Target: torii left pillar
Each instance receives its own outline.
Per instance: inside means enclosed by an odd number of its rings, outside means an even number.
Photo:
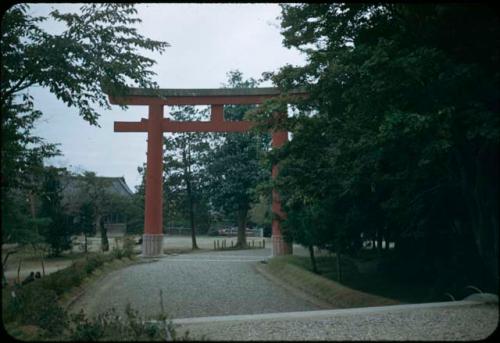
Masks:
[[[163,182],[162,178],[163,168],[163,132],[162,128],[163,114],[163,105],[158,104],[149,105],[149,109],[147,125],[147,160],[145,196],[146,196],[145,207],[145,221],[142,252],[143,256],[157,256],[162,254],[163,240]]]

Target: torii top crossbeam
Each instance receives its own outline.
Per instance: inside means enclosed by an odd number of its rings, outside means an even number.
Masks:
[[[239,105],[262,104],[265,100],[282,95],[278,88],[232,88],[210,89],[150,89],[128,88],[122,96],[109,96],[110,103],[122,105],[149,105],[148,119],[143,119],[139,122],[115,122],[114,132],[148,132],[145,210],[145,218],[143,242],[143,256],[156,256],[161,254],[163,238],[162,178],[163,166],[163,132],[246,132],[254,125],[252,121],[224,121],[223,105]],[[211,116],[210,121],[173,121],[163,117],[164,105],[211,105]],[[280,255],[290,253],[291,249],[282,239],[279,219],[273,218],[272,230],[273,250],[273,255]],[[287,141],[288,135],[286,131],[272,132],[272,147],[279,147]],[[278,193],[273,189],[273,198],[272,211],[279,217],[283,218]],[[288,91],[289,95],[302,97],[308,95],[304,90]],[[277,174],[276,164],[272,171],[273,179]],[[277,114],[286,116],[286,108],[283,113]]]
[[[132,88],[127,88],[127,95],[121,96],[110,96],[110,103],[115,104],[144,105],[160,104],[165,105],[208,105],[241,104],[259,104],[266,100],[280,95],[281,91],[278,88],[270,87],[268,88],[227,88],[205,89],[154,89]],[[302,90],[295,90],[288,93],[291,95],[306,95],[307,93]]]
[[[109,96],[111,104],[135,105],[211,105],[211,121],[172,121],[164,117],[161,126],[163,132],[189,132],[193,131],[204,132],[243,132],[248,130],[252,126],[252,122],[248,121],[225,121],[223,117],[223,105],[232,105],[237,104],[241,105],[256,104],[261,104],[266,100],[280,95],[281,94],[278,88],[233,88],[211,89],[154,89],[129,88],[127,95],[118,97]],[[147,132],[147,120],[144,119],[139,122],[115,122],[115,132]],[[290,93],[292,95],[306,95],[304,91],[297,90]]]

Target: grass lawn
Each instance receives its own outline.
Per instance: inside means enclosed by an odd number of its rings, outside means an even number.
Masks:
[[[387,299],[391,299],[401,303],[418,303],[436,301],[447,301],[451,299],[443,294],[441,298],[437,299],[431,297],[431,289],[432,285],[403,279],[383,273],[380,273],[375,270],[370,271],[360,272],[358,267],[360,263],[365,263],[371,260],[370,256],[365,256],[355,261],[349,257],[342,258],[343,278],[341,283],[337,283],[337,265],[335,256],[322,256],[316,258],[318,270],[320,271],[320,275],[314,274],[317,278],[309,277],[315,280],[313,283],[321,283],[321,279],[325,279],[335,282],[330,284],[331,286],[335,285],[344,286],[349,289],[369,294]],[[285,256],[273,259],[272,264],[279,264],[282,269],[284,265],[291,265],[302,269],[312,273],[312,265],[309,257],[297,256]],[[279,266],[274,266],[275,270],[278,270]]]
[[[42,273],[42,267],[40,255],[41,251],[36,255],[31,246],[23,246],[25,247],[18,248],[16,253],[10,255],[5,266],[4,274],[9,282],[11,282],[17,278],[17,271],[20,266],[20,271],[19,276],[21,281],[28,276],[31,271]],[[44,252],[44,261],[45,273],[49,274],[69,266],[75,260],[84,256],[84,253],[76,252],[65,252],[57,257],[50,257]],[[6,250],[2,250],[2,262],[7,254]]]

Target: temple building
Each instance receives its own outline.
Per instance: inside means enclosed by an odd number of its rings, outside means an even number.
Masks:
[[[66,176],[61,181],[63,199],[62,200],[63,204],[70,213],[77,213],[79,207],[83,201],[89,200],[89,196],[86,190],[89,186],[85,181],[84,177],[80,176]],[[124,177],[105,177],[95,176],[96,185],[92,185],[96,188],[89,192],[99,193],[94,196],[101,196],[105,194],[112,197],[121,197],[124,199],[130,199],[133,193],[126,183]],[[125,213],[117,209],[103,216],[104,226],[107,230],[108,236],[119,236],[125,234],[127,229],[127,218]]]

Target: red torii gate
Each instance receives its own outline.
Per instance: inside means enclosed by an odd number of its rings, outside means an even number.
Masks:
[[[114,122],[114,132],[147,132],[147,161],[144,234],[143,238],[142,255],[149,257],[162,255],[163,233],[162,192],[163,152],[163,132],[244,132],[250,129],[254,124],[250,121],[225,121],[223,114],[223,105],[237,105],[260,104],[266,100],[280,95],[278,88],[187,89],[152,89],[128,88],[125,95],[115,96],[109,95],[110,104],[131,105],[145,105],[149,106],[148,120],[143,118],[140,122]],[[163,116],[165,105],[211,105],[211,121],[173,121]],[[283,240],[279,218],[284,218],[278,193],[273,188],[272,197],[272,256],[292,254],[292,246]],[[281,147],[288,139],[288,133],[284,131],[272,131],[272,147]],[[277,166],[273,164],[271,177],[275,178],[278,172]],[[302,91],[293,91],[293,95],[307,95]],[[279,114],[287,116],[286,112]]]

